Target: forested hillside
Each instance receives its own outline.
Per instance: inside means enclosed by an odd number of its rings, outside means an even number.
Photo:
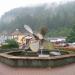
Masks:
[[[55,3],[54,3],[50,5],[48,3],[48,5],[46,4],[34,7],[22,7],[13,9],[7,12],[1,17],[0,24],[0,29],[1,33],[3,31],[13,31],[17,28],[22,29],[24,29],[24,24],[26,24],[32,27],[32,29],[34,29],[36,31],[40,30],[38,29],[44,26],[47,26],[48,28],[48,32],[49,30],[48,35],[51,36],[67,36],[71,30],[71,28],[74,24],[75,26],[75,2],[69,2],[64,4],[59,4],[59,5]]]

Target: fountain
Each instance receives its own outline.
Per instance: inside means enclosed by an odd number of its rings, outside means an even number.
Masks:
[[[34,36],[34,40],[32,41],[30,41],[29,46],[31,48],[28,49],[16,51],[9,52],[3,53],[0,54],[0,60],[1,62],[6,64],[10,66],[19,67],[53,67],[67,64],[75,62],[75,54],[71,54],[67,51],[61,50],[62,51],[51,48],[53,50],[49,50],[45,48],[44,49],[44,44],[45,46],[49,44],[50,46],[50,43],[44,39],[45,38],[41,35],[43,34],[39,34],[39,36],[35,34],[32,30],[28,25],[24,25],[24,28],[28,31]]]

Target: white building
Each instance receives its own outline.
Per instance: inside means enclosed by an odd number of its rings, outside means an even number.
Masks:
[[[66,42],[66,37],[51,37],[47,39],[49,40],[49,41],[54,43],[57,42]]]

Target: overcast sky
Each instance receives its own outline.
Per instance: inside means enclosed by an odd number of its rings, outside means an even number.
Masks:
[[[39,4],[50,3],[57,2],[58,3],[70,1],[75,1],[75,0],[0,0],[0,16],[4,14],[6,12],[14,8],[21,7],[30,6],[34,6]]]

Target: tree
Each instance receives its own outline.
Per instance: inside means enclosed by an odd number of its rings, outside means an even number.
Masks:
[[[72,30],[70,34],[69,33],[69,37],[68,35],[66,41],[71,43],[74,42],[75,42],[75,24],[72,28]]]
[[[1,46],[1,48],[8,48],[6,49],[13,48],[19,48],[19,46],[18,42],[17,42],[13,39],[9,40],[11,39],[6,40],[6,42],[7,44]]]

